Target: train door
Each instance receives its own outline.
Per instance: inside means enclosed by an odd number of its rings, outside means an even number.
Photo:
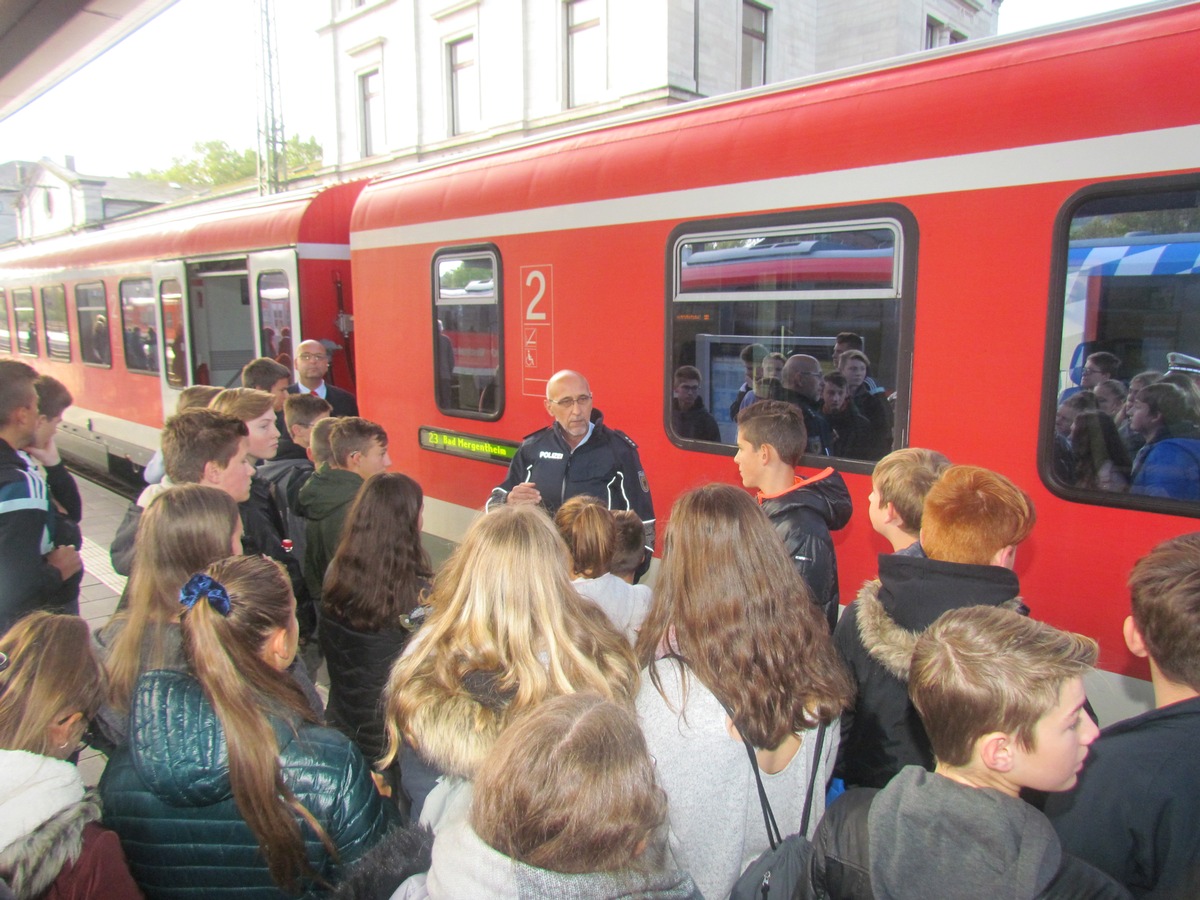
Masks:
[[[240,386],[240,371],[256,354],[255,330],[248,278],[247,257],[208,260],[186,263],[188,303],[188,322],[193,382],[224,388]]]
[[[247,260],[248,275],[253,303],[254,326],[259,337],[258,355],[271,358],[290,369],[294,369],[294,347],[301,339],[296,333],[299,317],[298,274],[296,252],[292,249],[252,253]]]
[[[178,393],[192,382],[188,374],[192,371],[190,348],[187,331],[186,300],[186,276],[184,264],[178,261],[151,263],[152,293],[157,300],[156,317],[160,338],[146,343],[162,361],[161,367],[156,360],[150,370],[159,372],[162,394],[164,415],[170,415],[177,407]]]

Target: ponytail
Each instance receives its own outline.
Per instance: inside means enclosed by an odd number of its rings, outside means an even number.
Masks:
[[[573,572],[578,576],[594,579],[608,573],[616,547],[617,532],[614,514],[596,498],[586,495],[576,495],[561,506],[554,518],[555,524],[570,550]]]
[[[278,629],[292,627],[295,603],[286,574],[278,563],[262,557],[240,556],[217,562],[185,585],[180,598],[186,608],[181,620],[186,658],[220,720],[226,738],[231,786],[236,806],[257,840],[273,881],[286,891],[299,892],[301,876],[324,882],[310,864],[297,816],[303,817],[334,858],[337,852],[326,832],[284,783],[278,761],[279,746],[268,712],[275,711],[310,722],[315,721],[302,692],[290,677],[282,676],[259,656],[265,643]]]

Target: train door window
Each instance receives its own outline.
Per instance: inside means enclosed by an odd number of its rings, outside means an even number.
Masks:
[[[81,357],[86,365],[111,367],[111,346],[107,312],[105,288],[102,282],[76,286],[75,293]]]
[[[1043,478],[1053,490],[1074,500],[1159,509],[1200,517],[1200,310],[1200,186],[1174,181],[1127,186],[1107,186],[1081,194],[1063,211],[1056,236],[1056,287],[1051,325],[1041,458]]]
[[[37,327],[32,288],[25,288],[11,291],[14,310],[14,324],[17,335],[18,352],[23,355],[34,356],[39,356]]]
[[[188,385],[188,374],[187,353],[185,345],[183,294],[180,282],[173,278],[160,280],[159,289],[159,300],[163,331],[162,346],[168,387],[182,389]],[[196,383],[208,384],[207,380]]]
[[[0,320],[0,352],[11,353],[13,349],[10,321],[10,307],[7,294],[3,291],[0,291],[0,304],[3,308]]]
[[[130,279],[120,282],[119,288],[122,322],[122,340],[127,371],[158,374],[158,349],[155,331],[154,300],[151,279]]]
[[[275,360],[290,369],[293,365],[291,307],[291,293],[287,275],[279,270],[261,273],[258,278],[257,289],[261,331],[261,355]]]
[[[500,349],[502,345],[501,277],[498,254],[492,249],[473,248],[468,251],[443,251],[436,256],[433,265],[435,397],[438,407],[443,413],[475,418],[496,419],[503,409],[503,373]]]
[[[761,218],[746,222],[695,223],[677,228],[670,247],[674,290],[668,314],[667,419],[673,439],[682,446],[735,445],[738,413],[757,399],[783,399],[797,404],[804,413],[809,433],[808,454],[874,461],[902,442],[907,368],[900,363],[907,332],[902,328],[903,300],[911,291],[912,264],[905,264],[906,239],[915,253],[915,224],[908,213],[890,205],[885,216],[813,221],[795,216]],[[845,357],[839,373],[832,358],[838,335],[846,331],[862,338],[867,365],[858,357]]]

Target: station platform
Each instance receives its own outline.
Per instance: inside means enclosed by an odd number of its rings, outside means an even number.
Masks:
[[[130,503],[128,499],[88,480],[76,473],[76,480],[83,500],[83,513],[81,528],[84,540],[80,553],[84,566],[80,595],[80,614],[88,623],[93,633],[107,623],[115,611],[127,579],[112,570],[109,554],[109,547]],[[107,761],[104,755],[90,748],[85,748],[79,757],[79,768],[85,784],[95,786]]]

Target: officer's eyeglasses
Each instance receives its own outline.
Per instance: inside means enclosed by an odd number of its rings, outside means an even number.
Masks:
[[[585,407],[591,403],[593,395],[588,394],[585,394],[574,397],[566,397],[556,400],[550,401],[564,411],[570,409],[575,406]]]

